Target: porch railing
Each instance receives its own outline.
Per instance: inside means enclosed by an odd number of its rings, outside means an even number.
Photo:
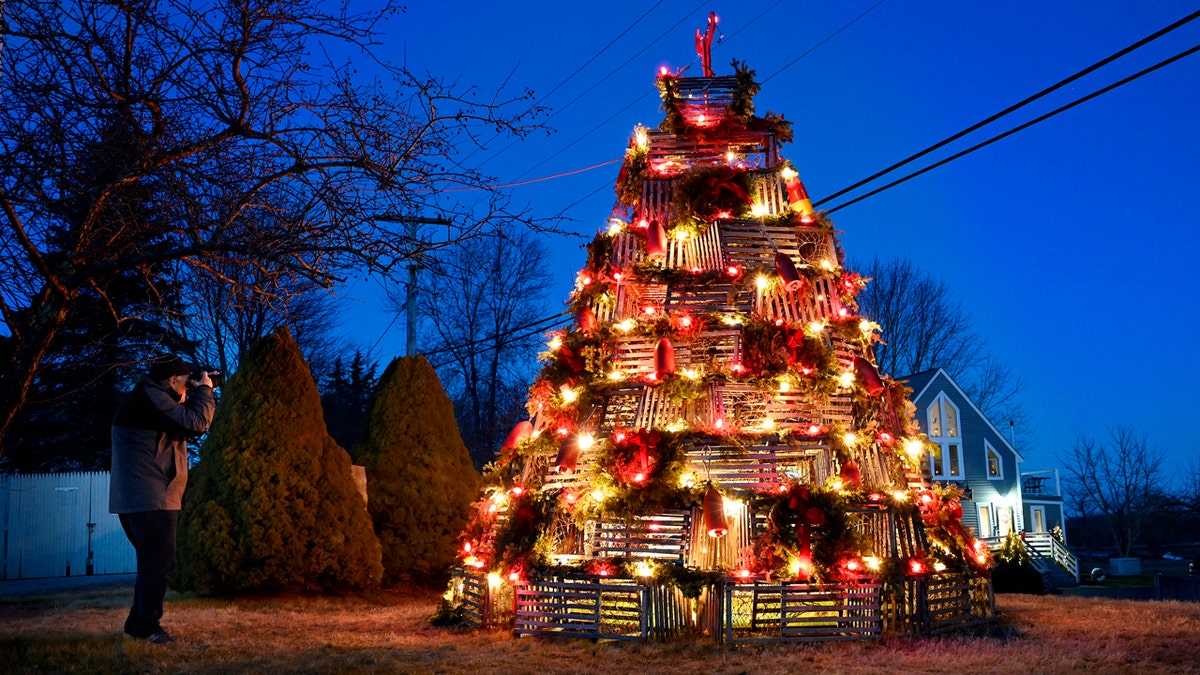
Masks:
[[[1076,584],[1080,581],[1079,563],[1077,558],[1059,539],[1048,533],[1025,533],[1025,540],[1026,548],[1036,551],[1039,555],[1052,561],[1069,574],[1074,577]]]
[[[1052,566],[1056,565],[1065,572],[1073,577],[1076,583],[1080,583],[1080,571],[1078,559],[1062,542],[1049,533],[1034,533],[1026,532],[1021,540],[1023,548],[1029,556],[1032,565],[1048,582]],[[992,551],[998,551],[1004,543],[1006,537],[992,537],[983,539]]]

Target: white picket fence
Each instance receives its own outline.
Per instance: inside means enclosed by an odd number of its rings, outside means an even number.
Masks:
[[[118,517],[108,512],[109,472],[53,474],[0,475],[0,580],[128,573],[136,572],[136,554],[122,530]]]

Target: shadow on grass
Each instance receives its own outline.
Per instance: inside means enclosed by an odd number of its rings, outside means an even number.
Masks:
[[[14,674],[55,672],[62,673],[131,673],[144,672],[144,667],[138,668],[123,647],[124,637],[94,637],[71,635],[72,636],[34,637],[27,636],[0,638],[0,662],[5,673]]]

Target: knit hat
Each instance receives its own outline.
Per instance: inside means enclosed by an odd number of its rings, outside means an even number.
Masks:
[[[174,376],[190,374],[190,369],[179,356],[164,355],[154,359],[151,363],[148,374],[151,379],[157,381],[162,381]]]

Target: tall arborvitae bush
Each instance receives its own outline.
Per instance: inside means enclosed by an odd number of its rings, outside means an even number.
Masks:
[[[365,437],[357,448],[358,461],[367,468],[369,508],[382,547],[386,584],[401,581],[432,583],[444,581],[455,558],[455,540],[466,522],[469,506],[479,488],[481,480],[457,429],[452,405],[430,363],[422,356],[397,358],[391,362],[381,378],[368,408]]]
[[[353,481],[349,455],[327,434],[317,387],[298,347],[288,330],[282,327],[250,348],[238,372],[225,385],[212,428],[201,448],[199,464],[194,468],[184,503],[179,532],[179,568],[175,583],[182,589],[210,593],[302,591],[334,593],[378,587],[382,577],[381,551],[364,502]]]

